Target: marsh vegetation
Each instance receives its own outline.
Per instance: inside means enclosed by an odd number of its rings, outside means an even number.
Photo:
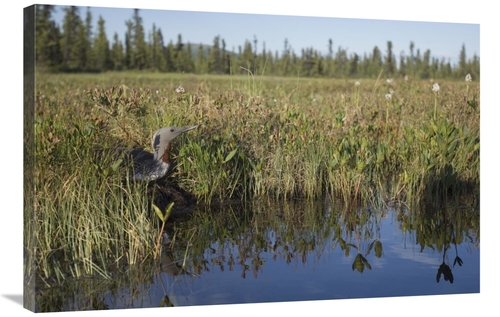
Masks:
[[[208,206],[232,201],[253,202],[260,201],[285,203],[298,200],[311,201],[328,197],[346,213],[358,214],[360,205],[382,210],[394,203],[411,210],[436,209],[449,205],[477,208],[479,204],[480,98],[478,81],[439,81],[439,89],[433,89],[434,82],[409,78],[352,80],[316,78],[285,78],[279,77],[198,75],[127,72],[96,74],[53,74],[37,73],[35,91],[34,159],[33,166],[34,209],[25,208],[26,273],[45,284],[58,283],[66,278],[90,275],[112,276],[114,270],[153,260],[162,222],[155,214],[155,186],[173,186],[180,192],[189,193],[198,204]],[[128,168],[122,150],[140,146],[150,151],[151,137],[162,126],[185,126],[198,124],[199,128],[175,140],[172,151],[175,166],[161,185],[131,182],[126,176]],[[291,219],[308,216],[306,211],[301,215],[287,215]],[[183,206],[176,202],[173,209],[182,212]],[[278,209],[270,208],[264,212],[272,214]],[[169,202],[159,208],[164,211]]]

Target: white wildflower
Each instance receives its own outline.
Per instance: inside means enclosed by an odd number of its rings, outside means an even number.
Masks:
[[[360,86],[360,82],[358,81],[356,81],[355,84],[355,86]]]
[[[472,80],[472,78],[470,74],[467,74],[465,78],[466,83],[467,82],[471,82]]]
[[[393,82],[393,79],[391,78],[389,78],[385,81],[390,84]]]
[[[180,86],[178,87],[177,87],[175,91],[180,94],[184,93],[185,91],[184,87]]]
[[[385,99],[387,100],[391,100],[392,98],[392,94],[389,93],[385,95]]]
[[[433,86],[432,91],[435,92],[439,92],[440,88],[439,84],[437,82],[433,84]]]
[[[391,88],[389,91],[389,92],[391,95],[394,94],[394,89]]]

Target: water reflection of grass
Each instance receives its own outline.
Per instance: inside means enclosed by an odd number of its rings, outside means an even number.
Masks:
[[[227,205],[223,207],[205,207],[192,215],[169,224],[166,230],[170,243],[164,246],[161,259],[156,261],[149,257],[142,262],[127,268],[117,267],[111,271],[109,278],[94,280],[90,279],[70,280],[61,283],[64,287],[45,287],[42,282],[37,297],[40,310],[51,311],[66,307],[77,309],[98,309],[134,306],[143,299],[144,305],[156,306],[160,304],[160,297],[149,298],[151,291],[149,284],[154,280],[161,285],[164,295],[162,303],[167,305],[179,302],[179,298],[187,294],[175,294],[175,284],[179,283],[192,292],[201,291],[192,288],[190,278],[203,279],[203,274],[213,274],[214,270],[222,272],[235,272],[242,278],[259,278],[263,271],[265,274],[271,260],[281,267],[298,264],[310,266],[335,252],[349,261],[353,271],[361,273],[372,268],[373,259],[384,257],[384,241],[392,241],[380,231],[381,221],[391,221],[384,218],[384,212],[372,209],[354,208],[351,212],[340,204],[333,204],[315,201],[299,201],[294,203],[256,203],[244,205]],[[395,206],[396,222],[402,234],[411,232],[412,239],[411,244],[418,243],[423,250],[427,249],[444,254],[446,249],[452,257],[460,257],[452,251],[454,245],[475,245],[479,240],[479,213],[473,208],[437,208],[430,213],[424,208],[408,209],[403,206]],[[209,284],[214,292],[219,291],[217,284]],[[451,269],[454,264],[446,263]],[[123,296],[124,289],[127,295]]]
[[[354,83],[335,80],[262,78],[257,90],[245,77],[235,77],[118,73],[100,75],[38,75],[35,95],[34,166],[35,210],[25,210],[26,250],[33,250],[33,266],[47,282],[88,274],[109,275],[111,268],[122,263],[141,263],[153,255],[160,220],[150,212],[151,199],[148,186],[123,181],[125,165],[113,148],[134,146],[149,147],[151,136],[158,127],[169,125],[200,124],[200,128],[174,142],[177,165],[170,178],[178,187],[193,194],[198,200],[207,203],[222,199],[270,200],[281,199],[315,199],[328,193],[352,209],[357,203],[383,206],[388,201],[417,202],[429,197],[437,202],[449,195],[459,198],[472,188],[478,198],[479,170],[479,84],[453,82],[441,83],[440,95],[432,94],[430,83],[422,81],[393,81],[387,88],[368,79],[354,89]],[[280,217],[293,226],[315,214],[307,211],[297,214],[286,210],[264,211]],[[287,230],[282,237],[282,255],[291,257],[289,240],[294,239]],[[293,247],[305,252],[311,247],[307,239]],[[384,97],[388,88],[396,90],[389,103]],[[183,94],[174,91],[181,83],[186,90]],[[467,102],[467,96],[474,96],[474,108]],[[240,243],[259,246],[258,240]]]

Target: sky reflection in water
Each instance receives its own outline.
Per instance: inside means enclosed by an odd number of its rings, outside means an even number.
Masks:
[[[210,245],[210,249],[205,250],[204,256],[208,261],[204,270],[196,278],[189,275],[173,276],[163,273],[156,276],[149,294],[152,306],[157,306],[165,295],[161,283],[165,286],[169,300],[176,306],[239,303],[249,303],[333,299],[471,293],[479,293],[479,248],[470,240],[477,238],[470,232],[457,247],[451,242],[444,256],[445,266],[449,267],[453,276],[452,284],[442,272],[437,283],[438,270],[443,262],[444,248],[437,246],[425,246],[421,253],[421,245],[416,243],[416,231],[410,229],[404,233],[397,227],[401,225],[396,219],[397,213],[391,210],[383,217],[379,217],[372,225],[377,228],[372,232],[363,230],[362,226],[358,226],[358,235],[354,234],[347,236],[344,230],[342,234],[350,250],[348,255],[335,237],[334,228],[329,228],[329,224],[325,222],[323,227],[312,228],[306,235],[303,230],[301,234],[315,240],[315,247],[302,253],[295,250],[292,258],[287,258],[286,246],[282,245],[275,250],[271,247],[281,236],[271,228],[255,228],[254,231],[264,231],[269,247],[258,251],[256,245],[250,246],[244,263],[247,267],[240,263],[239,251],[243,243],[222,239]],[[358,252],[358,248],[362,257],[368,263],[360,273],[354,263]],[[220,259],[228,260],[231,253],[236,262],[230,270],[226,262],[221,270]],[[382,251],[377,255],[373,247],[373,241],[380,241]],[[252,262],[257,256],[261,264],[254,268]],[[453,264],[457,254],[464,265]],[[330,231],[329,238],[320,239],[325,231]],[[372,234],[372,238],[362,238],[366,234]],[[298,245],[301,237],[293,241]],[[294,247],[289,245],[289,255]]]
[[[67,279],[61,285],[39,290],[37,294],[37,311],[62,311],[229,304],[382,297],[474,293],[479,293],[479,210],[472,208],[438,210],[426,215],[422,212],[409,212],[401,208],[377,211],[372,208],[367,208],[346,212],[344,208],[336,208],[324,203],[299,202],[294,205],[262,206],[258,204],[250,207],[225,206],[219,209],[196,210],[191,216],[169,223],[167,232],[171,243],[165,246],[159,259],[133,266],[127,271],[114,272],[111,279],[94,278],[73,280]]]

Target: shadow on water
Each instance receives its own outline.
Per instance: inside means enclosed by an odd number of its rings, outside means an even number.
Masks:
[[[157,260],[149,259],[139,265],[131,266],[111,273],[108,279],[93,277],[65,281],[56,285],[36,285],[36,310],[40,312],[196,305],[377,297],[469,293],[479,292],[479,212],[476,208],[444,205],[437,208],[424,204],[415,211],[403,205],[394,204],[382,210],[369,207],[354,208],[350,212],[326,199],[325,201],[299,201],[285,204],[262,202],[246,204],[229,204],[211,208],[201,207],[185,217],[179,217],[168,223],[163,234],[161,255]]]

